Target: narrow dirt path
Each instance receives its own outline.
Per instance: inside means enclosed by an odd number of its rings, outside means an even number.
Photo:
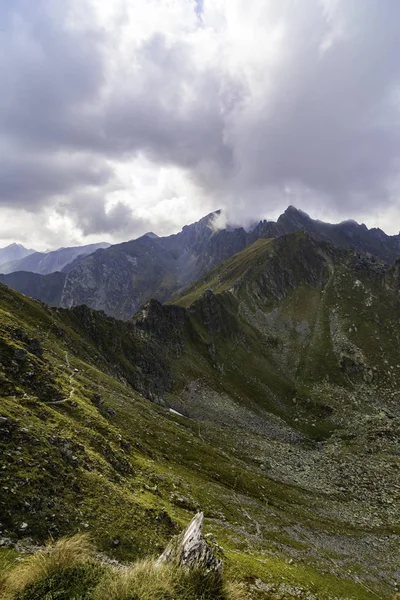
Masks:
[[[65,359],[67,367],[70,372],[69,379],[68,383],[70,388],[68,397],[63,399],[64,400],[60,400],[49,402],[46,404],[53,405],[64,403],[71,400],[75,392],[75,388],[73,384],[73,379],[75,375],[73,370],[72,370],[70,365],[68,352],[66,350],[65,355]]]

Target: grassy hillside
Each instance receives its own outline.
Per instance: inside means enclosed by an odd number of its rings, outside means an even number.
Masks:
[[[244,581],[253,598],[389,598],[393,595],[398,543],[398,387],[397,293],[385,270],[355,255],[339,253],[300,234],[272,242],[264,239],[228,261],[190,289],[173,307],[152,302],[130,323],[122,323],[88,309],[54,310],[0,286],[0,409],[1,479],[0,492],[1,540],[4,548],[19,540],[20,550],[66,534],[90,532],[101,552],[124,562],[157,555],[199,508],[205,512],[206,528],[223,548],[226,574]],[[4,564],[16,559],[7,549]]]

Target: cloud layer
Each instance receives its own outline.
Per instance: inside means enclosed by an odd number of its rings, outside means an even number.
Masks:
[[[322,217],[355,217],[393,230],[400,215],[398,170],[400,154],[399,121],[400,91],[399,32],[400,4],[395,0],[257,0],[112,0],[65,0],[61,3],[50,0],[6,0],[0,4],[0,133],[0,242],[15,239],[48,246],[105,238],[114,241],[131,238],[151,229],[164,235],[222,205],[235,222],[274,215],[291,203]]]

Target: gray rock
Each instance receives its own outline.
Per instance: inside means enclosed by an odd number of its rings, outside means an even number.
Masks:
[[[28,353],[25,349],[20,349],[18,348],[14,350],[14,359],[19,362],[22,362],[26,360]]]
[[[197,569],[220,574],[222,570],[222,562],[214,556],[214,552],[203,536],[203,526],[204,516],[202,512],[198,512],[188,526],[183,532],[172,539],[161,556],[157,559],[156,563],[157,567],[163,563],[171,563],[184,568],[191,569]]]

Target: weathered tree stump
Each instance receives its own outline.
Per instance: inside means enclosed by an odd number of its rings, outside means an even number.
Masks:
[[[171,539],[171,540],[162,554],[156,561],[156,565],[160,565],[163,563],[171,563],[177,566],[191,570],[200,570],[207,573],[212,572],[220,574],[222,570],[222,562],[214,556],[214,552],[203,536],[203,527],[204,515],[200,511],[192,520],[186,529],[180,534]]]

